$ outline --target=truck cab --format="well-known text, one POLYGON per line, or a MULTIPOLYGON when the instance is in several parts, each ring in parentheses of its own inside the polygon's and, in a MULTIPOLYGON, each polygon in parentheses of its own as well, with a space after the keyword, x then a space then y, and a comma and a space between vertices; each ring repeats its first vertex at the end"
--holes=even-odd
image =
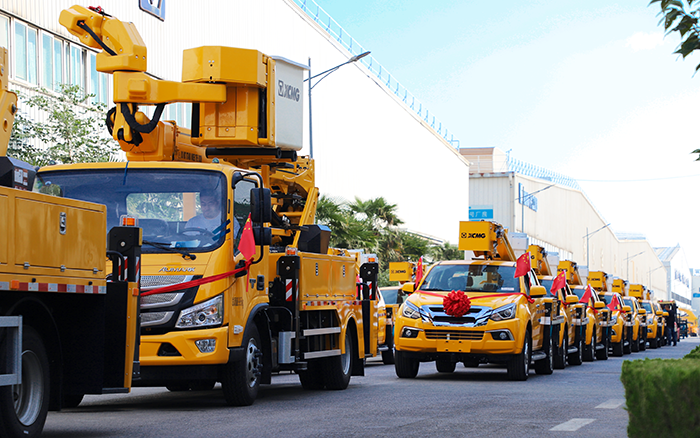
POLYGON ((615 356, 623 356, 625 350, 626 334, 626 317, 622 307, 622 296, 617 292, 613 292, 612 288, 613 278, 609 275, 602 271, 593 271, 589 273, 588 284, 596 290, 601 300, 603 300, 610 311, 610 318, 609 322, 610 334, 610 352, 615 356))

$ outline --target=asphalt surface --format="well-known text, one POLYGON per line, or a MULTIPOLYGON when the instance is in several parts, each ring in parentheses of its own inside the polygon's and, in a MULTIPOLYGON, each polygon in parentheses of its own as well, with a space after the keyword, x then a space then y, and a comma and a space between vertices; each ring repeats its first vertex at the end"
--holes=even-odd
POLYGON ((466 368, 459 364, 454 374, 439 374, 432 363, 423 363, 416 379, 397 379, 393 365, 384 365, 376 359, 368 360, 365 377, 353 377, 346 391, 304 391, 295 374, 273 376, 273 384, 262 387, 254 406, 238 408, 225 406, 220 386, 210 391, 170 393, 164 388, 137 388, 127 395, 87 396, 78 408, 49 413, 43 436, 73 438, 102 437, 233 437, 256 436, 311 437, 385 436, 420 437, 430 436, 451 437, 625 437, 628 419, 624 404, 624 388, 619 379, 622 361, 649 358, 680 358, 700 343, 699 338, 690 338, 672 346, 576 366, 570 366, 549 376, 536 375, 533 370, 526 382, 508 382, 505 369, 494 366, 466 368))

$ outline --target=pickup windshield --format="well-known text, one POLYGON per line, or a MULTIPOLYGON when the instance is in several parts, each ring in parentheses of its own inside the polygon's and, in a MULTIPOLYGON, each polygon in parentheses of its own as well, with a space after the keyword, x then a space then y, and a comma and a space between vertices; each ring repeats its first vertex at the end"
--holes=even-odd
POLYGON ((652 307, 650 303, 648 302, 641 302, 641 306, 646 310, 647 314, 653 314, 652 307))
POLYGON ((438 265, 433 267, 427 275, 425 281, 421 286, 421 290, 432 291, 449 291, 496 292, 504 293, 520 291, 519 280, 514 278, 515 268, 510 266, 476 265, 438 265))
POLYGON ((234 224, 233 231, 230 223, 226 223, 226 177, 220 172, 203 170, 151 169, 99 169, 60 171, 47 171, 38 173, 34 190, 56 194, 68 198, 82 200, 107 205, 107 230, 119 225, 120 216, 127 215, 138 219, 138 224, 143 230, 143 253, 163 252, 172 252, 178 249, 194 252, 209 251, 221 245, 226 234, 231 231, 238 232, 241 224, 234 224))

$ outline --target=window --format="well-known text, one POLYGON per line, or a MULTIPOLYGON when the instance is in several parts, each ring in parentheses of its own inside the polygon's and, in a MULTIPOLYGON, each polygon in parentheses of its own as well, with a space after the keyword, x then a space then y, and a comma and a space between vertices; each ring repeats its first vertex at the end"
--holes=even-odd
POLYGON ((23 80, 33 85, 37 85, 37 31, 19 22, 15 22, 15 76, 19 79, 23 80))
POLYGON ((53 76, 53 90, 60 90, 60 86, 63 82, 63 43, 58 40, 53 40, 53 69, 54 67, 53 76))
POLYGON ((47 33, 42 33, 41 38, 41 85, 48 89, 59 91, 63 80, 63 43, 47 33))
POLYGON ((9 50, 9 40, 8 36, 9 26, 9 18, 0 15, 0 47, 3 47, 9 50))
POLYGON ((79 86, 83 90, 85 90, 84 73, 84 50, 79 47, 75 46, 70 46, 70 64, 71 80, 71 84, 79 86))

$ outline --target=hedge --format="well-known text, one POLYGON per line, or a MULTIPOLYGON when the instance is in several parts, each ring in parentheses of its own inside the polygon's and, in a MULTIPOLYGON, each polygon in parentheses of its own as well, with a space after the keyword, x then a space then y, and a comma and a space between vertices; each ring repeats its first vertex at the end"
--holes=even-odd
POLYGON ((700 347, 697 347, 682 359, 649 359, 630 361, 625 361, 622 366, 621 380, 625 388, 627 409, 629 413, 628 436, 636 438, 679 437, 677 438, 700 437, 700 347))

